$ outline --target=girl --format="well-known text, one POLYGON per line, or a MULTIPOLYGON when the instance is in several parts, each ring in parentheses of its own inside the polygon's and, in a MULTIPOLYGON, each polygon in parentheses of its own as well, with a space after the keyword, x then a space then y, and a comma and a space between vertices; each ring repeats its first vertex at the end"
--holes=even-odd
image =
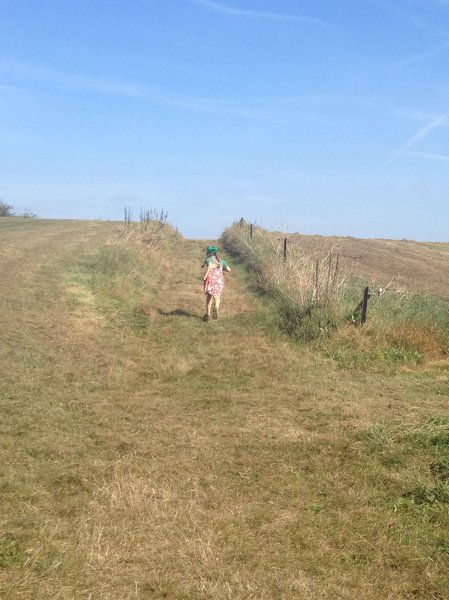
POLYGON ((224 280, 223 271, 231 271, 231 270, 227 262, 219 259, 217 253, 218 251, 216 246, 208 246, 205 260, 203 266, 207 265, 207 269, 203 279, 204 281, 204 292, 206 296, 206 313, 203 317, 204 321, 209 321, 211 317, 211 312, 214 299, 215 300, 214 305, 215 304, 214 318, 217 319, 219 314, 220 298, 224 285, 224 280))

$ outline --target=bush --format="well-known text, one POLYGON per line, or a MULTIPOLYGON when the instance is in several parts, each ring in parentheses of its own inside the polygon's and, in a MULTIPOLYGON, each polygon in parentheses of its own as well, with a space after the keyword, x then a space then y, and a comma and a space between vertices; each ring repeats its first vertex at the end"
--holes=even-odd
POLYGON ((31 218, 37 218, 36 214, 31 212, 30 210, 26 209, 21 213, 17 214, 13 212, 13 207, 10 205, 0 200, 0 217, 8 217, 31 218))
POLYGON ((158 211, 152 208, 145 210, 141 208, 140 213, 140 225, 138 226, 132 222, 132 210, 128 207, 124 207, 124 213, 125 217, 124 224, 124 230, 122 235, 123 239, 127 241, 138 235, 142 243, 146 245, 147 249, 151 252, 155 252, 159 250, 166 241, 173 238, 177 233, 168 222, 168 214, 162 210, 158 211))
POLYGON ((12 211, 12 206, 11 206, 4 202, 0 200, 0 217, 3 217, 14 216, 14 214, 12 211))
POLYGON ((18 217, 28 219, 34 219, 38 218, 38 215, 34 213, 27 209, 25 209, 22 213, 15 215, 18 217))
POLYGON ((301 305, 289 298, 285 297, 280 299, 278 311, 280 326, 283 331, 294 338, 305 341, 309 341, 330 335, 337 327, 338 320, 332 313, 332 309, 331 305, 312 303, 305 307, 301 307, 301 305))

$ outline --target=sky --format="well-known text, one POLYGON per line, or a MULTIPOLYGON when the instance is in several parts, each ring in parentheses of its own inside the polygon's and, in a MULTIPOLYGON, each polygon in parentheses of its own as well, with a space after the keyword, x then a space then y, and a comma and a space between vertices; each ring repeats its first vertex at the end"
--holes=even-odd
POLYGON ((162 210, 186 238, 213 239, 240 217, 266 228, 311 234, 449 242, 449 0, 0 0, 0 198, 17 212, 30 211, 42 218, 123 220, 125 206, 139 219, 140 210, 162 210))

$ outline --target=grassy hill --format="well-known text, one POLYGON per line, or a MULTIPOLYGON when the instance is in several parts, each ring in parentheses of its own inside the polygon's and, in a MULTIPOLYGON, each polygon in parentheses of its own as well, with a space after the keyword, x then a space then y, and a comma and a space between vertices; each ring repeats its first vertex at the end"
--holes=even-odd
POLYGON ((449 413, 449 362, 445 359, 389 372, 346 368, 324 353, 291 342, 274 324, 270 302, 251 291, 243 265, 231 261, 219 322, 203 323, 202 264, 205 242, 186 240, 170 229, 159 251, 152 254, 137 236, 124 236, 118 223, 0 219, 0 302, 2 307, 0 404, 1 438, 0 598, 191 599, 367 599, 446 598, 449 561, 449 413))
POLYGON ((329 237, 300 235, 296 234, 290 237, 291 243, 299 247, 303 251, 313 257, 318 258, 331 248, 339 248, 345 270, 369 284, 374 282, 385 285, 392 281, 394 286, 409 290, 433 293, 449 299, 449 243, 418 242, 406 240, 365 239, 346 237, 329 237))

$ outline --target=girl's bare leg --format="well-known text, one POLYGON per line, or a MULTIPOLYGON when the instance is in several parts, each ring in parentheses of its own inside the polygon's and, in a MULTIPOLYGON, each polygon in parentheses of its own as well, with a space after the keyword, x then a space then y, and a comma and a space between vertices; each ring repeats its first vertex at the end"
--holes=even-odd
POLYGON ((215 296, 215 305, 216 317, 217 319, 219 314, 220 300, 220 296, 215 296))
POLYGON ((211 313, 213 297, 209 294, 207 294, 206 297, 206 313, 205 317, 211 318, 211 313))

